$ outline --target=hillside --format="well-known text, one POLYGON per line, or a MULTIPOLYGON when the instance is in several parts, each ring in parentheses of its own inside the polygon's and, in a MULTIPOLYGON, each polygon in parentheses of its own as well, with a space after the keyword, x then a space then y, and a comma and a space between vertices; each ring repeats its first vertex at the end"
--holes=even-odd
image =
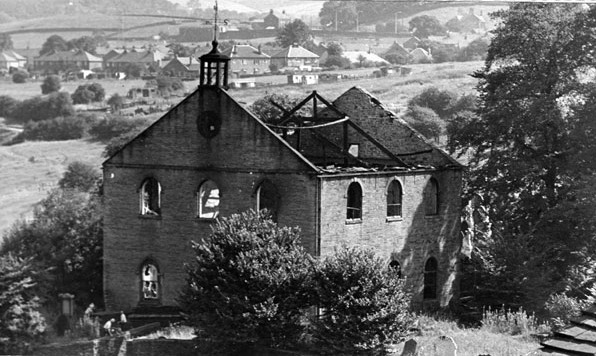
POLYGON ((76 160, 96 166, 99 170, 102 161, 101 154, 105 145, 100 143, 77 140, 70 141, 48 142, 27 142, 12 146, 0 146, 0 160, 3 168, 0 172, 0 197, 2 197, 2 204, 0 204, 0 238, 3 234, 18 218, 31 218, 33 205, 45 197, 48 191, 55 187, 69 163, 76 160))

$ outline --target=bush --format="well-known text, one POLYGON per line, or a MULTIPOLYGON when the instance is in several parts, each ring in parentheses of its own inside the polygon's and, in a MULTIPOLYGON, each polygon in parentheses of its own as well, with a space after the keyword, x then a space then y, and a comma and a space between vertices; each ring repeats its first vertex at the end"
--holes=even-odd
POLYGON ((29 76, 27 72, 19 71, 18 71, 13 74, 12 79, 14 83, 19 83, 17 84, 25 83, 29 76))
POLYGON ((77 189, 84 192, 88 192, 95 188, 101 176, 98 170, 92 166, 78 161, 74 161, 69 164, 62 178, 59 180, 58 184, 61 189, 77 189))
POLYGON ((503 306, 502 308, 493 310, 490 308, 484 310, 481 325, 481 329, 491 332, 504 334, 529 336, 533 334, 540 333, 548 330, 548 326, 541 324, 533 314, 529 315, 521 306, 516 312, 509 309, 505 310, 503 306))
POLYGON ((262 212, 249 211, 219 220, 213 228, 213 232, 200 243, 192 243, 196 257, 193 262, 187 265, 187 287, 180 298, 181 304, 189 315, 191 324, 210 346, 209 354, 216 353, 226 354, 243 351, 248 347, 256 345, 273 347, 291 344, 296 341, 302 332, 301 318, 309 300, 305 286, 308 275, 307 269, 312 260, 299 244, 299 234, 296 228, 279 227, 262 212))
POLYGON ((32 289, 36 284, 33 278, 34 274, 31 259, 20 259, 9 253, 0 257, 0 316, 0 354, 23 353, 30 351, 30 343, 39 337, 46 329, 45 320, 38 310, 40 306, 39 298, 33 296, 32 289))
POLYGON ((13 109, 10 117, 19 123, 25 123, 29 121, 41 121, 50 119, 61 116, 71 116, 75 113, 69 94, 64 92, 55 92, 45 97, 37 96, 18 103, 13 109))
POLYGON ((331 55, 327 57, 327 59, 323 65, 323 66, 327 67, 331 67, 336 66, 336 67, 346 69, 351 67, 351 62, 346 58, 339 55, 331 55))
POLYGON ((432 109, 418 106, 413 106, 408 108, 408 112, 404 118, 414 129, 427 138, 431 138, 438 139, 444 130, 445 123, 432 109))
POLYGON ((345 248, 338 251, 335 256, 328 257, 319 263, 313 276, 314 299, 321 310, 320 315, 313 319, 310 327, 314 344, 321 353, 333 355, 342 354, 368 354, 377 352, 382 353, 386 343, 395 342, 406 334, 407 330, 413 325, 413 316, 408 312, 410 299, 403 289, 403 280, 399 279, 396 274, 389 270, 384 262, 374 256, 372 251, 345 248))
POLYGON ((163 93, 167 93, 167 92, 183 90, 184 89, 184 85, 181 80, 180 78, 174 78, 165 76, 161 76, 156 79, 158 90, 163 93))
POLYGON ((103 141, 106 141, 130 132, 138 133, 150 125, 148 119, 140 118, 133 119, 115 115, 109 115, 93 124, 88 133, 92 138, 103 141))
POLYGON ((41 85, 41 88, 42 94, 50 94, 50 93, 59 91, 61 87, 60 78, 58 75, 50 75, 46 77, 41 85))
POLYGON ((5 117, 3 118, 11 117, 15 108, 17 107, 18 103, 18 101, 13 98, 9 96, 4 95, 0 95, 0 117, 5 117))
POLYGON ((102 154, 104 158, 109 158, 117 152, 138 135, 140 131, 136 129, 118 136, 111 139, 106 146, 102 154))
POLYGON ((79 85, 72 95, 72 100, 74 104, 87 104, 93 102, 99 102, 104 100, 105 96, 105 90, 100 84, 96 83, 79 85))
POLYGON ((570 320, 581 315, 581 310, 588 307, 591 303, 587 301, 572 297, 567 296, 564 294, 553 294, 548 300, 545 305, 546 310, 548 311, 553 328, 559 329, 567 325, 570 320))
POLYGON ((61 117, 40 121, 29 121, 24 127, 23 131, 13 139, 17 142, 24 140, 55 141, 75 139, 83 138, 87 129, 87 125, 84 120, 76 116, 71 116, 67 117, 61 117))

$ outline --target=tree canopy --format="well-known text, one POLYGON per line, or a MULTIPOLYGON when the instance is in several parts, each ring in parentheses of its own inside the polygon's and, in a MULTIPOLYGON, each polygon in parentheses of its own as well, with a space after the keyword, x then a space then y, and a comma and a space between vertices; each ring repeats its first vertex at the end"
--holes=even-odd
POLYGON ((481 196, 493 226, 493 242, 486 245, 494 265, 502 266, 494 273, 508 281, 504 284, 539 305, 552 293, 570 289, 577 271, 593 263, 591 258, 596 252, 596 217, 593 213, 596 203, 592 190, 596 182, 593 177, 596 167, 596 142, 593 138, 596 124, 589 114, 595 109, 596 86, 588 73, 595 66, 593 32, 596 27, 596 8, 570 4, 551 4, 516 4, 497 14, 501 21, 494 34, 483 69, 474 74, 479 80, 480 104, 476 114, 464 116, 450 141, 451 150, 469 154, 470 160, 470 178, 467 191, 481 196), (541 288, 522 283, 533 275, 540 275, 541 288), (496 241, 503 241, 502 245, 518 246, 519 250, 513 255, 515 247, 501 248, 496 241))
POLYGON ((50 93, 59 91, 61 87, 60 77, 57 75, 50 75, 46 77, 41 85, 41 88, 42 94, 48 94, 50 93))
POLYGON ((445 28, 441 25, 439 21, 436 17, 427 15, 423 15, 412 18, 409 22, 409 28, 415 36, 422 38, 427 38, 432 35, 443 35, 445 32, 445 28))
POLYGON ((312 39, 312 34, 310 29, 308 25, 299 19, 295 19, 294 21, 290 22, 280 29, 276 39, 280 46, 284 47, 288 47, 294 44, 302 45, 306 42, 312 39))
POLYGON ((65 51, 69 49, 68 43, 65 39, 58 35, 52 35, 46 39, 46 40, 42 45, 40 52, 39 51, 40 56, 43 55, 48 54, 54 51, 65 51))

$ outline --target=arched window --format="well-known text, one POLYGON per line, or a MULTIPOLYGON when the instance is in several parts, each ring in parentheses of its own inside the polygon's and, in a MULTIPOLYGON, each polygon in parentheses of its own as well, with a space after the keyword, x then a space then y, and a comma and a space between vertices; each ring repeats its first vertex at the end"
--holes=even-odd
POLYGON ((158 300, 160 296, 159 293, 159 275, 157 266, 151 262, 147 262, 142 265, 141 271, 142 289, 142 300, 158 300))
POLYGON ((424 282, 423 299, 437 299, 437 274, 438 266, 437 261, 434 257, 430 257, 426 262, 424 269, 424 282))
POLYGON ((161 203, 160 195, 161 197, 161 186, 158 181, 154 178, 147 178, 143 183, 141 187, 140 194, 140 213, 143 215, 159 215, 161 211, 160 207, 161 203))
POLYGON ((201 184, 198 190, 197 199, 197 203, 198 217, 206 219, 216 219, 219 213, 220 193, 219 189, 215 183, 211 180, 207 180, 201 184))
POLYGON ((439 211, 439 188, 437 180, 431 177, 426 187, 424 196, 425 202, 425 209, 426 215, 437 215, 439 211))
POLYGON ((274 221, 277 221, 277 216, 279 208, 280 202, 280 197, 277 189, 275 185, 270 181, 266 179, 259 186, 257 190, 257 209, 258 211, 266 209, 270 212, 272 217, 274 221))
POLYGON ((397 180, 393 180, 390 184, 388 188, 387 195, 387 217, 397 217, 402 216, 402 188, 400 182, 397 180))
POLYGON ((398 278, 401 278, 401 266, 399 262, 395 260, 392 260, 389 265, 389 267, 390 271, 396 274, 398 278))
POLYGON ((353 182, 348 186, 347 199, 347 219, 362 219, 362 189, 359 183, 353 182))

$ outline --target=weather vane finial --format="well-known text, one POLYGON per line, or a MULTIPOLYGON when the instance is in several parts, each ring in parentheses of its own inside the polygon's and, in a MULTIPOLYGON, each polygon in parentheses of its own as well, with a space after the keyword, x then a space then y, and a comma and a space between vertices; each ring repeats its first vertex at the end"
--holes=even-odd
POLYGON ((214 11, 214 42, 217 42, 218 22, 218 4, 217 0, 215 0, 214 11))

